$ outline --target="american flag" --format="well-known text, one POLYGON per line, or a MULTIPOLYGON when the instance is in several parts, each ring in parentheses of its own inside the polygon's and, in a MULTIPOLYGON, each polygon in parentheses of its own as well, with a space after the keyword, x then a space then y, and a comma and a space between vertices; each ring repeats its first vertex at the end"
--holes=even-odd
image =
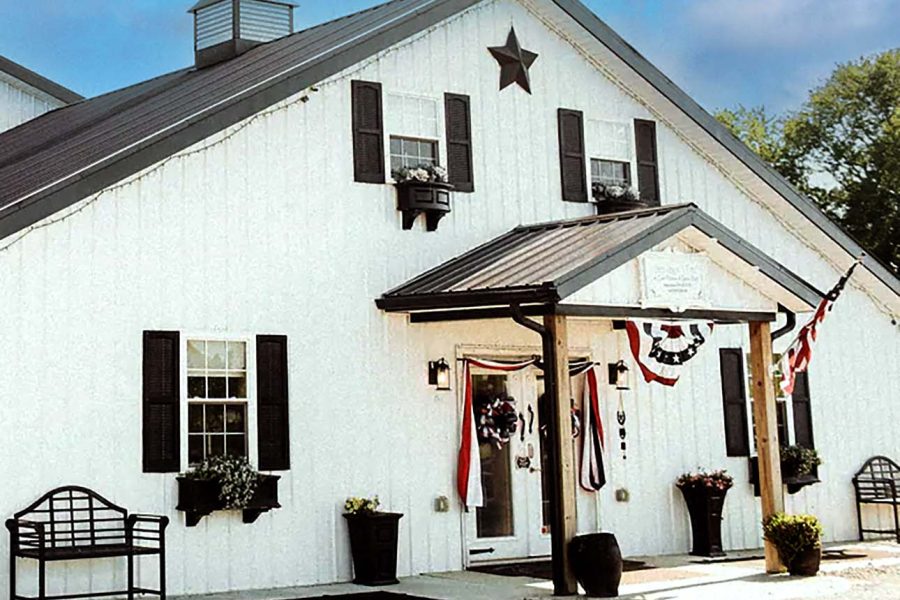
POLYGON ((793 394, 796 373, 806 371, 811 361, 813 346, 817 338, 819 326, 831 311, 834 304, 842 292, 857 266, 862 262, 862 256, 850 268, 819 304, 811 320, 801 329, 796 337, 782 356, 778 364, 781 375, 780 388, 787 394, 793 394))

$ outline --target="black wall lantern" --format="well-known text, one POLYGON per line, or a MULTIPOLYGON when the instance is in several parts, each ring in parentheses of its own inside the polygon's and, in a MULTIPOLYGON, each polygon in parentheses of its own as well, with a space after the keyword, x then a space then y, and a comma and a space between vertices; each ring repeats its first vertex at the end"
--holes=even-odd
POLYGON ((428 365, 428 384, 435 386, 438 391, 447 391, 451 390, 451 371, 450 366, 443 357, 437 361, 431 361, 428 365))
POLYGON ((630 371, 628 367, 622 359, 616 363, 609 363, 608 367, 609 379, 609 385, 615 385, 617 390, 622 391, 626 391, 630 390, 630 379, 629 375, 630 371))

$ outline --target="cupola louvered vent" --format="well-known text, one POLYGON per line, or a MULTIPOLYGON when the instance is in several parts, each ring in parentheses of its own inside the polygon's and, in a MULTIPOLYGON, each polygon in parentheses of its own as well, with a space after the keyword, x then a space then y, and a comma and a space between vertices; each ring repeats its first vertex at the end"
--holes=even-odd
POLYGON ((283 37, 293 32, 293 3, 278 0, 201 0, 191 10, 195 20, 195 46, 196 66, 200 68, 212 65, 235 57, 257 45, 283 37))

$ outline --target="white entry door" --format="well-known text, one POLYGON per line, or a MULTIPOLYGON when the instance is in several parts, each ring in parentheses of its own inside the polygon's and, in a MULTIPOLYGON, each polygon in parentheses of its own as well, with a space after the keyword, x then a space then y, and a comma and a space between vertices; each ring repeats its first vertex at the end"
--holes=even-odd
POLYGON ((510 443, 500 447, 493 443, 479 442, 485 505, 466 514, 467 544, 470 562, 545 556, 550 555, 549 512, 545 498, 544 465, 546 458, 542 452, 541 419, 538 400, 543 393, 543 379, 538 369, 530 368, 520 372, 504 373, 472 369, 474 405, 497 398, 514 399, 519 418, 517 431, 510 443))

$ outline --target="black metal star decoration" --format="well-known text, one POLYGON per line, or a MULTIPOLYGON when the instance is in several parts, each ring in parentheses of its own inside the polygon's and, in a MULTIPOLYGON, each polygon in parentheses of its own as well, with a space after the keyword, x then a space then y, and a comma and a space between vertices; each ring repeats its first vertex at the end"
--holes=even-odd
POLYGON ((516 83, 531 95, 530 79, 528 70, 538 58, 538 54, 522 49, 513 26, 510 32, 505 46, 488 48, 490 52, 500 65, 501 72, 500 91, 511 85, 516 83))

